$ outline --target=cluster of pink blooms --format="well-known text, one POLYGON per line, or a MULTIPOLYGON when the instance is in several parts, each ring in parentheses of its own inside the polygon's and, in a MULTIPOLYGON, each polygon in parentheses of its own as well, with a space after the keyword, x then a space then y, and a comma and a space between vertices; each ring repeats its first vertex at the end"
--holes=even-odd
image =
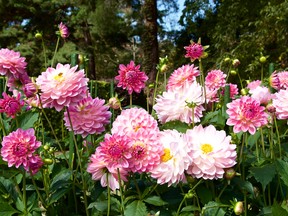
POLYGON ((118 73, 120 74, 115 77, 116 82, 118 82, 117 87, 122 87, 122 88, 127 90, 130 95, 134 92, 138 93, 142 92, 140 91, 145 88, 145 83, 148 79, 148 77, 145 73, 145 72, 140 71, 140 65, 135 66, 135 65, 134 61, 130 61, 130 63, 126 65, 120 64, 119 67, 118 73))
POLYGON ((152 177, 156 179, 159 184, 166 184, 171 185, 186 181, 186 174, 190 175, 196 178, 213 179, 222 178, 224 173, 224 169, 232 167, 236 164, 236 145, 230 143, 231 137, 226 135, 225 131, 217 131, 215 127, 211 126, 204 128, 201 125, 189 130, 185 133, 181 133, 175 130, 168 130, 160 131, 158 127, 157 122, 147 111, 141 108, 131 108, 122 111, 120 115, 115 120, 110 134, 106 134, 104 139, 91 157, 88 166, 87 171, 92 174, 92 179, 101 181, 102 186, 109 186, 112 190, 119 189, 119 184, 118 173, 122 181, 126 181, 129 173, 150 173, 152 177))
POLYGON ((26 171, 33 174, 37 173, 43 164, 41 157, 37 153, 37 149, 41 146, 41 142, 36 140, 34 129, 32 128, 25 130, 20 128, 13 132, 8 135, 3 137, 2 143, 1 154, 3 160, 7 162, 9 167, 15 166, 17 168, 23 166, 26 171))

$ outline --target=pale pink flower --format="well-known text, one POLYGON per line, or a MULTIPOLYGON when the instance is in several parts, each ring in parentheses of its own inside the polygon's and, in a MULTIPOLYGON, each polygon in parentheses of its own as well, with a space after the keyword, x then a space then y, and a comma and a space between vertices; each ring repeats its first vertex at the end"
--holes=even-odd
MULTIPOLYGON (((236 84, 232 84, 230 83, 225 85, 229 85, 230 87, 230 97, 231 99, 235 99, 235 96, 238 95, 238 88, 236 84)), ((221 92, 222 95, 226 94, 225 93, 225 87, 224 87, 221 92)))
POLYGON ((279 92, 275 93, 273 97, 272 104, 275 109, 277 118, 280 119, 288 119, 288 89, 281 89, 279 92))
POLYGON ((129 163, 128 161, 131 157, 131 152, 132 140, 127 136, 123 136, 116 134, 106 134, 103 142, 100 143, 100 147, 99 145, 96 150, 98 152, 99 156, 103 158, 103 159, 106 163, 106 166, 110 169, 124 168, 128 168, 129 167, 129 163))
POLYGON ((259 101, 261 103, 259 104, 264 104, 266 105, 271 100, 272 96, 270 91, 267 87, 263 86, 259 86, 253 89, 250 89, 249 92, 251 95, 251 97, 259 101))
POLYGON ((257 87, 261 85, 261 81, 260 80, 256 80, 251 82, 247 85, 247 87, 249 90, 253 90, 257 88, 257 87))
POLYGON ((140 65, 135 66, 135 65, 134 61, 129 61, 131 62, 127 65, 126 66, 122 64, 119 65, 119 69, 118 71, 119 75, 116 76, 115 79, 118 82, 117 87, 122 87, 122 88, 127 90, 129 94, 132 94, 133 92, 140 93, 142 89, 146 88, 145 87, 145 83, 148 79, 148 77, 145 73, 145 72, 140 71, 140 65))
POLYGON ((280 90, 280 82, 277 71, 274 71, 269 78, 269 83, 271 87, 277 90, 280 90))
POLYGON ((288 71, 281 71, 280 73, 279 71, 277 75, 279 80, 279 85, 280 89, 287 89, 288 87, 288 71))
POLYGON ((207 87, 206 86, 205 92, 206 90, 206 102, 209 103, 215 102, 219 102, 218 89, 211 89, 207 87))
POLYGON ((209 180, 223 178, 224 173, 225 173, 224 169, 232 167, 236 164, 236 156, 237 158, 236 145, 234 144, 230 144, 231 140, 231 136, 226 136, 226 132, 223 130, 218 131, 212 124, 204 128, 201 124, 192 129, 188 129, 184 135, 184 139, 192 148, 190 155, 193 161, 186 172, 196 178, 211 179, 209 180))
POLYGON ((6 48, 2 48, 1 50, 0 48, 0 73, 1 75, 5 75, 9 77, 12 76, 16 78, 19 78, 20 75, 26 73, 27 73, 26 70, 27 62, 24 62, 27 60, 23 57, 20 57, 20 53, 6 48))
POLYGON ((193 43, 188 46, 185 46, 184 48, 186 51, 185 58, 190 58, 191 61, 193 61, 197 59, 199 59, 203 56, 204 52, 204 49, 202 45, 198 43, 193 43))
POLYGON ((151 170, 151 177, 156 178, 158 184, 163 184, 168 183, 168 187, 172 184, 182 182, 186 182, 186 179, 184 171, 188 169, 189 166, 192 162, 192 158, 188 155, 191 151, 191 145, 189 145, 184 141, 182 132, 180 133, 174 129, 175 130, 167 130, 161 131, 159 139, 162 144, 164 148, 164 152, 162 156, 161 155, 161 160, 160 164, 151 170))
POLYGON ((181 88, 168 91, 165 92, 161 95, 156 98, 156 103, 153 108, 155 110, 159 120, 162 124, 170 121, 178 120, 185 123, 189 124, 193 122, 200 122, 200 118, 203 116, 201 111, 204 111, 203 102, 204 104, 204 98, 202 94, 203 91, 201 87, 196 81, 192 83, 184 82, 181 88))
POLYGON ((135 108, 131 108, 123 110, 122 110, 121 114, 117 116, 117 117, 113 123, 111 131, 112 135, 116 133, 120 135, 125 135, 130 136, 130 134, 134 134, 142 131, 146 131, 159 132, 158 124, 156 120, 144 109, 143 108, 139 108, 133 107, 135 108))
POLYGON ((127 173, 126 171, 122 169, 118 169, 114 170, 112 169, 108 169, 107 164, 107 162, 103 160, 103 158, 99 156, 98 152, 96 151, 95 153, 91 155, 90 159, 90 163, 89 163, 87 168, 87 172, 92 174, 92 179, 95 180, 100 180, 101 185, 102 187, 106 187, 108 185, 110 189, 114 191, 119 188, 119 184, 118 173, 119 170, 121 181, 127 181, 127 173))
POLYGON ((35 175, 39 170, 42 167, 43 163, 42 159, 39 155, 35 154, 37 155, 32 155, 29 159, 28 163, 26 167, 24 167, 27 172, 30 172, 31 170, 32 175, 35 175))
POLYGON ((44 72, 36 79, 36 84, 38 85, 41 92, 41 101, 44 108, 50 108, 54 107, 58 111, 62 110, 64 107, 76 105, 79 101, 86 97, 87 92, 88 88, 87 84, 88 82, 88 78, 85 78, 84 70, 75 71, 77 70, 77 66, 70 68, 70 64, 63 65, 58 62, 56 69, 51 67, 50 67, 44 72))
POLYGON ((64 113, 64 117, 65 125, 71 132, 73 127, 74 134, 81 134, 83 138, 90 134, 99 134, 105 131, 105 126, 110 122, 111 112, 109 111, 109 107, 105 105, 105 100, 97 98, 93 99, 90 95, 80 101, 75 105, 70 105, 64 113), (70 117, 69 121, 69 116, 67 111, 69 111, 70 117), (72 123, 72 126, 71 128, 70 119, 72 123))
MULTIPOLYGON (((41 142, 37 141, 36 138, 34 129, 32 128, 25 130, 18 128, 16 131, 12 132, 8 135, 3 137, 2 143, 1 154, 2 157, 4 161, 8 162, 8 167, 10 167, 14 166, 17 168, 22 165, 26 170, 30 167, 34 169, 35 166, 30 163, 30 159, 33 159, 32 163, 35 162, 34 158, 35 160, 34 154, 39 147, 41 146, 41 142)), ((38 161, 37 157, 36 160, 38 161)))
POLYGON ((66 38, 68 37, 70 33, 69 34, 69 29, 68 28, 65 24, 61 22, 58 26, 59 30, 60 36, 65 39, 66 38))
POLYGON ((233 132, 236 133, 242 131, 244 132, 249 131, 250 134, 254 134, 256 131, 256 129, 265 125, 268 123, 268 115, 265 111, 265 107, 261 106, 259 101, 255 99, 248 96, 243 96, 240 98, 235 100, 230 103, 227 104, 228 109, 226 111, 229 116, 228 120, 227 120, 226 124, 230 126, 234 126, 233 128, 233 132))
POLYGON ((129 164, 128 170, 134 172, 148 172, 160 163, 160 157, 163 152, 163 148, 158 138, 159 130, 157 122, 147 111, 141 108, 131 108, 122 111, 120 115, 118 115, 114 122, 111 130, 112 134, 118 134, 116 135, 126 136, 132 141, 130 150, 132 157, 128 160, 129 164))
POLYGON ((174 88, 178 88, 182 86, 184 82, 189 81, 189 82, 193 82, 196 81, 196 77, 200 75, 200 72, 198 68, 192 64, 193 65, 186 64, 188 65, 184 65, 175 70, 174 71, 171 75, 168 80, 167 87, 166 85, 167 90, 173 90, 174 88))
POLYGON ((25 102, 28 106, 28 109, 31 109, 32 107, 36 107, 40 109, 42 108, 41 105, 38 93, 37 95, 36 95, 33 97, 27 98, 26 97, 25 102))
POLYGON ((8 94, 4 92, 2 93, 3 99, 0 99, 0 113, 4 113, 9 117, 15 118, 17 114, 17 113, 21 112, 22 107, 24 106, 24 102, 21 98, 21 94, 19 93, 15 96, 6 95, 8 94))
POLYGON ((163 147, 159 140, 159 132, 157 131, 151 131, 139 130, 135 133, 131 133, 128 137, 132 139, 131 153, 131 157, 128 162, 129 162, 129 166, 128 171, 131 171, 135 173, 138 172, 138 173, 149 172, 153 169, 159 164, 161 159, 161 155, 163 154, 163 147))
POLYGON ((210 89, 215 89, 219 90, 220 88, 225 86, 226 82, 226 80, 225 79, 227 75, 223 72, 220 70, 211 70, 207 75, 205 78, 205 86, 206 86, 210 89))

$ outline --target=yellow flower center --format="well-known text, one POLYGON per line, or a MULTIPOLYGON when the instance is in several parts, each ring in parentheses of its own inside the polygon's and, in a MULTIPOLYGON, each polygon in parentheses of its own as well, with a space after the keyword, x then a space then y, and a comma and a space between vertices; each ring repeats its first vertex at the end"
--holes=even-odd
POLYGON ((203 153, 203 154, 207 154, 213 151, 213 147, 209 144, 203 144, 202 146, 201 144, 201 149, 203 153))
POLYGON ((54 77, 55 80, 60 82, 64 80, 63 73, 61 72, 55 76, 54 77))
POLYGON ((137 125, 133 127, 135 133, 136 132, 141 128, 141 125, 137 125))
POLYGON ((164 162, 166 162, 173 158, 173 157, 170 153, 170 149, 166 148, 164 149, 164 153, 161 157, 161 161, 164 162))

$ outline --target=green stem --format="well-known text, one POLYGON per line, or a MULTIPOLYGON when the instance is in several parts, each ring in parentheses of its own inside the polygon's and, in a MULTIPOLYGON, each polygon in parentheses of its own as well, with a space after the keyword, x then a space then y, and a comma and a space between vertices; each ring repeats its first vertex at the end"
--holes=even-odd
POLYGON ((241 89, 243 89, 243 85, 242 80, 240 76, 239 72, 237 72, 240 83, 241 87, 241 89))
POLYGON ((261 64, 261 81, 263 84, 263 78, 264 80, 263 75, 263 64, 261 64))
POLYGON ((71 120, 70 113, 68 108, 66 108, 67 114, 68 114, 68 118, 70 123, 71 129, 73 133, 73 139, 76 151, 76 152, 78 159, 78 164, 80 168, 80 173, 83 186, 83 194, 84 202, 86 213, 87 216, 89 216, 89 213, 87 201, 86 189, 87 191, 86 182, 84 178, 82 166, 81 159, 77 143, 75 135, 73 128, 72 122, 71 120))
POLYGON ((45 64, 44 65, 46 69, 47 67, 47 62, 46 49, 43 38, 42 39, 42 44, 44 56, 45 64))
POLYGON ((207 109, 207 103, 206 94, 205 79, 203 68, 202 62, 200 58, 199 61, 200 76, 201 84, 203 88, 203 93, 205 100, 205 109, 207 109))
POLYGON ((282 156, 282 153, 281 144, 279 131, 277 121, 275 117, 273 117, 274 122, 276 131, 278 144, 279 150, 279 157, 281 160, 282 156))
POLYGON ((120 192, 121 204, 120 211, 121 215, 124 215, 124 205, 123 190, 122 183, 120 173, 119 168, 117 168, 117 172, 119 184, 120 192))
POLYGON ((108 199, 107 216, 111 215, 110 214, 110 210, 111 202, 110 189, 108 181, 109 183, 109 176, 108 172, 106 176, 107 186, 107 191, 108 195, 107 193, 108 199))
POLYGON ((132 103, 133 98, 132 97, 132 92, 130 95, 130 108, 132 108, 133 102, 132 103))
POLYGON ((265 146, 263 132, 262 128, 260 128, 261 140, 263 155, 265 158, 265 146))
POLYGON ((24 210, 24 214, 27 215, 28 215, 27 206, 27 201, 26 186, 26 173, 24 170, 23 175, 23 189, 22 187, 23 192, 23 196, 24 210))
POLYGON ((56 54, 58 49, 60 39, 60 35, 57 39, 56 45, 53 57, 51 63, 51 67, 53 67, 56 54))
POLYGON ((152 102, 152 110, 151 115, 154 116, 155 112, 155 110, 153 109, 155 102, 157 92, 157 88, 158 84, 159 76, 160 71, 158 69, 156 76, 155 82, 154 84, 154 88, 152 102))
MULTIPOLYGON (((47 206, 40 192, 36 183, 33 175, 31 171, 32 170, 29 170, 32 182, 35 188, 37 194, 41 202, 41 203, 46 210, 47 208, 47 206)), ((44 185, 47 196, 48 198, 48 191, 46 189, 45 183, 44 181, 44 185)))

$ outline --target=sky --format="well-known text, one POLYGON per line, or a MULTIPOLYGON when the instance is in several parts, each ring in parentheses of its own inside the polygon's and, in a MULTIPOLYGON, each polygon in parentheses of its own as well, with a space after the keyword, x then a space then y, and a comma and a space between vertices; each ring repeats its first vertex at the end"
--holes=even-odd
POLYGON ((172 13, 163 20, 166 22, 166 30, 170 31, 171 30, 175 29, 177 30, 181 29, 181 27, 178 23, 178 19, 179 20, 182 13, 182 12, 184 5, 184 1, 186 0, 177 0, 178 7, 179 9, 177 13, 172 13))

